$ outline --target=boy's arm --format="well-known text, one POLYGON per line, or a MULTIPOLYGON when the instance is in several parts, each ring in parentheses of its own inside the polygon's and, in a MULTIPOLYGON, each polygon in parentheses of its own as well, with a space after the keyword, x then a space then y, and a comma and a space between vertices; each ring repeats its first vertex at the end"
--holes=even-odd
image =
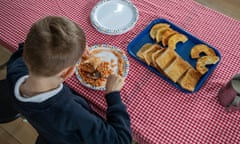
POLYGON ((131 133, 130 122, 130 117, 127 111, 126 107, 122 102, 120 95, 120 92, 113 92, 108 94, 107 93, 106 98, 108 107, 107 112, 107 121, 110 125, 114 127, 114 131, 116 131, 117 138, 117 142, 115 143, 125 143, 123 144, 131 143, 132 139, 131 133))
POLYGON ((26 66, 23 60, 22 56, 24 44, 22 43, 18 45, 20 46, 19 47, 16 52, 14 52, 10 58, 7 63, 7 79, 11 81, 9 82, 13 82, 15 81, 20 77, 24 75, 27 75, 28 73, 27 67, 26 66))
POLYGON ((66 121, 71 121, 72 128, 76 130, 83 143, 96 144, 127 144, 131 144, 132 139, 130 125, 130 117, 126 109, 126 106, 122 103, 120 95, 120 92, 116 91, 117 92, 112 92, 107 94, 106 97, 108 107, 106 116, 108 120, 105 120, 98 116, 86 110, 82 109, 82 110, 84 110, 79 112, 79 105, 72 109, 72 114, 71 119, 73 120, 68 120, 66 121))
POLYGON ((108 107, 107 112, 107 120, 104 120, 98 116, 95 115, 87 111, 82 111, 84 112, 79 113, 79 118, 77 123, 79 124, 79 128, 81 135, 81 136, 85 137, 84 139, 84 143, 95 143, 124 144, 131 144, 132 139, 131 135, 130 122, 130 117, 126 109, 126 107, 122 102, 120 95, 120 91, 124 83, 124 81, 122 77, 118 75, 110 75, 108 78, 106 85, 106 93, 107 93, 105 97, 107 102, 108 107))
POLYGON ((120 91, 122 88, 124 84, 124 80, 121 76, 117 75, 113 74, 115 75, 110 75, 107 80, 106 87, 106 99, 108 107, 107 112, 107 120, 111 126, 112 125, 115 129, 115 131, 116 131, 119 138, 119 139, 116 140, 118 144, 119 143, 131 143, 131 138, 130 119, 129 115, 127 112, 126 107, 122 102, 120 95, 120 91))
POLYGON ((13 63, 17 58, 22 57, 24 43, 20 43, 18 48, 16 52, 14 52, 8 61, 8 65, 12 65, 10 64, 13 63))

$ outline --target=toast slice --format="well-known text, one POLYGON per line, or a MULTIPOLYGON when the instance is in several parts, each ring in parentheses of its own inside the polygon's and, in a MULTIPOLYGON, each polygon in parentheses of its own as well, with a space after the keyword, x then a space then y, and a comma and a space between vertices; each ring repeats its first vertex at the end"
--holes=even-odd
POLYGON ((82 70, 87 72, 92 73, 95 71, 96 71, 97 67, 102 63, 101 58, 92 56, 93 57, 90 57, 84 61, 82 63, 82 69, 81 67, 82 70))
POLYGON ((146 62, 149 66, 152 62, 152 54, 158 50, 163 49, 157 44, 153 44, 152 46, 145 51, 144 52, 142 55, 143 55, 145 63, 146 62))
POLYGON ((200 54, 203 53, 207 56, 216 56, 216 54, 213 49, 207 46, 207 45, 202 44, 198 44, 194 46, 191 50, 190 54, 193 59, 198 58, 200 58, 200 54))
POLYGON ((164 31, 165 32, 169 29, 171 28, 169 27, 161 27, 161 28, 157 30, 156 35, 156 41, 157 43, 161 42, 164 31))
POLYGON ((139 58, 143 60, 144 59, 143 54, 145 51, 149 49, 152 45, 151 43, 147 43, 145 44, 138 50, 137 55, 139 58))
POLYGON ((165 31, 162 36, 162 44, 164 47, 167 46, 168 42, 168 39, 173 35, 177 33, 178 33, 178 32, 172 29, 169 29, 165 31))
POLYGON ((165 69, 164 70, 165 75, 169 76, 167 77, 169 78, 175 83, 179 80, 184 73, 191 67, 189 63, 185 61, 180 57, 178 57, 165 69))
POLYGON ((170 49, 174 49, 175 51, 177 43, 181 42, 184 43, 189 39, 184 35, 179 33, 175 33, 177 34, 171 35, 168 39, 168 48, 170 49))
POLYGON ((158 30, 159 29, 163 27, 170 27, 170 25, 165 23, 158 23, 160 24, 156 24, 151 28, 150 32, 150 36, 152 39, 156 39, 156 35, 158 30))
POLYGON ((173 60, 177 57, 179 57, 178 55, 174 50, 170 49, 165 49, 167 50, 164 50, 162 54, 158 57, 157 56, 156 62, 157 66, 162 70, 163 70, 170 65, 173 60))
POLYGON ((152 54, 152 66, 158 70, 159 72, 163 73, 163 72, 158 66, 156 62, 156 59, 162 54, 165 49, 163 48, 159 50, 158 50, 152 54))
POLYGON ((165 49, 163 48, 160 49, 153 53, 151 59, 152 57, 152 66, 156 68, 157 66, 156 59, 162 54, 165 49))
POLYGON ((181 78, 177 83, 183 88, 189 91, 194 91, 197 84, 202 75, 200 75, 202 74, 193 68, 190 68, 181 78))

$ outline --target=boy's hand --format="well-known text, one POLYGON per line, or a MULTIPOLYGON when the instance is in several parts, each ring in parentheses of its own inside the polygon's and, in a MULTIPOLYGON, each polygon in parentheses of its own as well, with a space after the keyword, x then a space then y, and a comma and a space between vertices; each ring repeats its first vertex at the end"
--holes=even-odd
POLYGON ((86 48, 83 53, 82 57, 84 58, 88 58, 90 56, 90 52, 88 46, 86 46, 86 48))
POLYGON ((120 91, 122 88, 124 84, 124 79, 119 75, 114 74, 110 75, 107 79, 106 88, 106 94, 112 92, 116 91, 120 91))

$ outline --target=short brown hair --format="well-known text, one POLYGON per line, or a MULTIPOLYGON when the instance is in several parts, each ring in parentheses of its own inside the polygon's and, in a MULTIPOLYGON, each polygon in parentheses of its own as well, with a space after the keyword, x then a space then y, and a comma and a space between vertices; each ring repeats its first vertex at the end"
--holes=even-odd
POLYGON ((27 65, 30 72, 37 75, 44 76, 52 76, 60 72, 65 68, 72 66, 77 62, 82 55, 85 49, 86 45, 86 40, 85 35, 82 29, 74 22, 64 17, 52 16, 47 16, 33 24, 25 40, 23 56, 24 60, 27 65))

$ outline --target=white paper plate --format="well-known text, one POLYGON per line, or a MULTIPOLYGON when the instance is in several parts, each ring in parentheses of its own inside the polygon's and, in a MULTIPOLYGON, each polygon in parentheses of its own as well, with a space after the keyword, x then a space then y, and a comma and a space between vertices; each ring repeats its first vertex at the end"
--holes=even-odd
POLYGON ((130 2, 127 0, 103 0, 99 2, 98 2, 94 8, 92 10, 90 18, 93 26, 94 27, 100 32, 105 34, 114 35, 122 34, 128 31, 133 28, 136 23, 138 19, 138 11, 136 7, 130 2))
MULTIPOLYGON (((112 63, 117 65, 118 58, 108 49, 113 50, 116 52, 120 53, 124 62, 123 67, 124 71, 123 72, 123 77, 126 78, 128 74, 129 68, 129 62, 127 57, 123 51, 118 48, 114 46, 111 46, 106 44, 102 44, 100 45, 95 45, 89 48, 90 53, 96 49, 103 49, 103 51, 99 53, 93 55, 100 58, 101 58, 102 61, 105 61, 110 62, 111 60, 115 60, 113 61, 117 63, 112 63)), ((75 71, 75 75, 76 73, 77 78, 80 82, 83 85, 89 88, 96 90, 105 90, 105 83, 103 86, 97 87, 89 84, 84 81, 81 77, 81 76, 78 71, 78 67, 81 61, 79 61, 76 66, 75 71)), ((118 69, 116 68, 114 69, 112 69, 114 73, 117 73, 118 69)))

